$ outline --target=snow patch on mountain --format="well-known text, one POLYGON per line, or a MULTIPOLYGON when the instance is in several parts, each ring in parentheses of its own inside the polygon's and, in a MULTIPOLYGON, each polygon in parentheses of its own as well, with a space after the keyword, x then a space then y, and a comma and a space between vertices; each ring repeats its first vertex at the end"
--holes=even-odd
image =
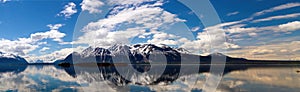
POLYGON ((131 54, 131 51, 132 47, 130 46, 120 44, 116 44, 112 46, 107 49, 114 55, 117 54, 121 54, 126 55, 131 54))

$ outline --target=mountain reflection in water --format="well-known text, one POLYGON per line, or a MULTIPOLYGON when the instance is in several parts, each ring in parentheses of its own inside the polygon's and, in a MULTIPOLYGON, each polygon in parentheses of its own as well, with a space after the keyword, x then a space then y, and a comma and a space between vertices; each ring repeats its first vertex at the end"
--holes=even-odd
MULTIPOLYGON (((48 65, 30 65, 26 66, 1 66, 0 71, 0 90, 3 91, 102 91, 155 91, 201 91, 204 84, 209 73, 210 65, 169 65, 165 66, 161 65, 130 65, 113 67, 115 66, 103 67, 105 66, 97 67, 98 66, 93 67, 79 66, 63 67, 48 65)), ((233 92, 246 91, 284 91, 295 92, 300 90, 300 73, 296 72, 300 70, 300 65, 226 65, 224 72, 223 78, 219 85, 217 90, 233 92)))

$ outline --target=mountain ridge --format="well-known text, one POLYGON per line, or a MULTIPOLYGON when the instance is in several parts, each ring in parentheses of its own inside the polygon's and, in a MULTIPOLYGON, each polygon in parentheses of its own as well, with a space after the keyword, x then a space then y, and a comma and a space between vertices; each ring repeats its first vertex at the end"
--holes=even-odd
POLYGON ((28 62, 23 58, 19 56, 12 54, 1 52, 0 53, 0 63, 11 64, 15 64, 13 65, 17 64, 24 65, 24 64, 28 64, 28 62))
MULTIPOLYGON (((188 51, 183 48, 173 48, 169 46, 162 44, 158 45, 152 44, 138 44, 130 45, 116 44, 106 49, 98 47, 89 47, 86 49, 79 53, 78 52, 74 52, 70 54, 63 60, 59 60, 59 62, 63 62, 72 64, 83 63, 123 63, 140 64, 157 63, 161 63, 161 61, 166 61, 167 64, 171 64, 190 63, 210 63, 211 58, 213 54, 207 56, 203 56, 192 54, 188 51), (183 62, 180 61, 185 61, 183 62)), ((228 61, 226 58, 233 60, 240 61, 244 61, 247 59, 239 58, 232 58, 228 56, 224 55, 220 53, 216 53, 218 54, 213 56, 218 56, 223 57, 228 61)), ((58 61, 54 63, 58 64, 58 61)))

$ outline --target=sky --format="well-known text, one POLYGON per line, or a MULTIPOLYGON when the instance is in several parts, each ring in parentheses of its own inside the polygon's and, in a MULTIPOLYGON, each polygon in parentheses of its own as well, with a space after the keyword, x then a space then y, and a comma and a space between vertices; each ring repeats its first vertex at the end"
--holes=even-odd
POLYGON ((0 0, 0 51, 2 52, 15 54, 23 57, 30 62, 35 62, 41 60, 45 62, 53 62, 56 60, 62 59, 74 51, 79 52, 89 46, 108 48, 110 46, 116 44, 136 44, 140 43, 165 44, 177 48, 182 47, 195 54, 206 55, 216 52, 220 52, 230 56, 251 59, 278 60, 300 60, 300 37, 298 36, 300 33, 300 0, 249 0, 241 2, 240 0, 228 0, 224 1, 220 0, 156 0, 62 0, 0 0))

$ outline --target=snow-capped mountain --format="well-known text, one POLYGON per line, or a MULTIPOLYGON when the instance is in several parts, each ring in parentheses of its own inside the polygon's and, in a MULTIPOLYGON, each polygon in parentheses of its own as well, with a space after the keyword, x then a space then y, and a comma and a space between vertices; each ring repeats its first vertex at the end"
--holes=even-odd
POLYGON ((19 64, 27 64, 27 61, 23 58, 19 56, 7 53, 0 52, 0 63, 4 63, 19 64))
POLYGON ((162 45, 146 44, 136 44, 138 45, 133 45, 133 50, 132 48, 131 52, 134 58, 134 61, 136 61, 136 63, 143 62, 167 61, 170 63, 175 62, 179 62, 180 60, 180 53, 178 52, 174 49, 166 45, 160 44, 162 45), (142 57, 142 58, 139 57, 143 56, 142 57), (152 58, 149 57, 152 56, 152 58))
POLYGON ((211 61, 212 55, 215 56, 226 59, 226 63, 228 61, 245 61, 245 59, 239 58, 232 58, 227 56, 220 53, 215 53, 207 56, 202 56, 189 53, 188 51, 183 48, 173 48, 169 46, 162 44, 158 45, 150 44, 145 44, 125 45, 117 44, 108 48, 108 49, 96 47, 97 48, 90 47, 86 49, 80 53, 73 53, 66 57, 63 61, 67 63, 73 64, 80 63, 92 63, 90 62, 97 63, 129 63, 136 64, 151 63, 155 63, 180 64, 178 63, 185 64, 183 63, 193 64, 191 63, 199 64, 199 62, 203 64, 207 64, 211 63, 211 61))
POLYGON ((95 48, 90 47, 82 51, 81 56, 84 57, 99 56, 104 56, 111 55, 111 53, 108 49, 100 48, 99 47, 95 48))
POLYGON ((143 44, 138 44, 130 46, 126 45, 117 44, 108 48, 108 49, 96 47, 97 48, 90 47, 84 50, 80 53, 73 53, 68 56, 65 60, 66 61, 70 61, 74 60, 79 61, 79 63, 89 62, 93 61, 97 61, 99 63, 110 63, 113 59, 115 63, 116 62, 124 63, 125 61, 123 60, 128 60, 132 63, 141 63, 158 62, 162 60, 165 60, 169 62, 179 62, 180 60, 180 52, 166 45, 143 44))
POLYGON ((64 60, 60 61, 61 63, 62 61, 73 64, 74 63, 96 63, 94 62, 101 63, 110 63, 112 58, 111 57, 111 53, 108 49, 102 48, 96 47, 98 48, 88 47, 88 48, 84 50, 80 53, 74 52, 67 56, 64 60))
POLYGON ((141 54, 146 55, 153 54, 162 52, 171 53, 178 53, 176 50, 166 45, 160 44, 162 45, 147 44, 138 44, 133 46, 134 48, 135 49, 131 51, 135 51, 133 52, 141 54))

